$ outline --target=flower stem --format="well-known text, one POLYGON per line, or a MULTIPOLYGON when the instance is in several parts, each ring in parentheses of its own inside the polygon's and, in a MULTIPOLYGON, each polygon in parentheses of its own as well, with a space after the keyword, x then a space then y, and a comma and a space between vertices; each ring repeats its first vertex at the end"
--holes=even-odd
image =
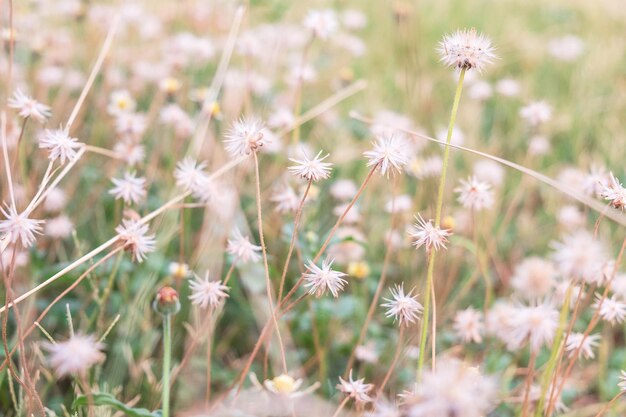
POLYGON ((170 379, 171 357, 171 314, 163 314, 163 360, 162 393, 162 417, 169 417, 170 389, 170 379))
POLYGON ((547 394, 551 384, 550 383, 552 379, 561 348, 563 339, 564 331, 566 326, 569 313, 570 301, 573 287, 570 285, 567 290, 560 313, 559 326, 552 346, 552 350, 547 364, 542 377, 541 386, 541 394, 538 405, 535 410, 535 417, 540 417, 542 412, 543 412, 547 394))
MULTIPOLYGON (((466 70, 464 67, 460 72, 453 104, 451 112, 444 151, 442 170, 438 189, 438 193, 434 225, 439 228, 441 221, 444 193, 446 176, 448 166, 450 145, 463 85, 466 70)), ((417 377, 418 382, 421 381, 425 355, 426 340, 428 331, 429 319, 431 304, 431 294, 433 283, 434 268, 436 251, 432 250, 429 253, 426 288, 425 292, 424 311, 420 342, 420 346, 418 362, 417 377)), ((435 326, 436 319, 433 315, 433 326, 435 326)), ((434 354, 432 359, 434 362, 434 354)))

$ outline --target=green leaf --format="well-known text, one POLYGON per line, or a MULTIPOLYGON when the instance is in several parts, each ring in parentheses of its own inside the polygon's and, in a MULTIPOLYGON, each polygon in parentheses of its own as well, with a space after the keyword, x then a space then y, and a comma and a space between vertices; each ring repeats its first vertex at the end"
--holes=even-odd
POLYGON ((130 417, 161 417, 161 411, 159 410, 152 412, 144 408, 136 408, 130 407, 116 399, 114 396, 109 393, 93 393, 90 398, 84 395, 78 396, 74 401, 71 408, 75 409, 79 407, 88 405, 89 401, 91 400, 93 405, 100 406, 110 406, 130 417))

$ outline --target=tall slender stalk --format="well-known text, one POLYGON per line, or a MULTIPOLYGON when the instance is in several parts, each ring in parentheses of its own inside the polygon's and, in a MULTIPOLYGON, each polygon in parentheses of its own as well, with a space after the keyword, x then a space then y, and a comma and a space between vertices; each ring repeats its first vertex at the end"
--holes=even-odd
POLYGON ((170 403, 170 381, 171 359, 171 345, 172 341, 171 332, 171 314, 163 314, 163 354, 162 387, 162 417, 169 417, 170 403))
MULTIPOLYGON (((449 122, 444 153, 442 171, 439 184, 435 218, 435 226, 439 227, 441 221, 446 175, 448 166, 450 146, 453 130, 455 124, 458 107, 460 100, 466 70, 464 67, 460 72, 449 122)), ((417 377, 418 381, 421 381, 423 370, 426 343, 431 305, 431 295, 433 284, 433 280, 436 251, 431 250, 428 255, 428 261, 427 278, 425 294, 423 320, 420 341, 420 346, 418 362, 417 377)), ((433 328, 436 328, 436 317, 433 316, 433 328)), ((434 331, 431 337, 435 338, 434 331)), ((433 305, 436 300, 432 299, 433 305)), ((434 354, 432 360, 434 364, 434 354)))

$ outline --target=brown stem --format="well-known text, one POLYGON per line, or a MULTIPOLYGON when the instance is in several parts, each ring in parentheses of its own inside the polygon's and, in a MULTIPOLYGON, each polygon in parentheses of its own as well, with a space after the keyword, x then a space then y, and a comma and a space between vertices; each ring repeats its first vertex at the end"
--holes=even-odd
POLYGON ((301 216, 306 198, 309 192, 312 185, 312 180, 309 180, 305 191, 302 197, 295 216, 294 221, 294 227, 288 252, 284 265, 281 277, 278 295, 277 302, 280 302, 282 297, 287 272, 289 263, 291 258, 297 237, 298 229, 301 216))

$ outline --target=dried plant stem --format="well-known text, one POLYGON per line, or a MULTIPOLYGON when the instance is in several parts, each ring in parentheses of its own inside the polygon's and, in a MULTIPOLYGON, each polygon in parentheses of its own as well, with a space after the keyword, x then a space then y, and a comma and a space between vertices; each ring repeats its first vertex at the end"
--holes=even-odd
MULTIPOLYGON (((365 188, 378 168, 380 164, 377 164, 372 167, 356 194, 345 209, 341 216, 338 219, 329 233, 323 244, 314 257, 311 262, 316 263, 321 257, 330 243, 339 227, 343 222, 345 218, 363 192, 365 188)), ((300 278, 292 288, 282 300, 280 304, 286 304, 288 300, 292 297, 303 282, 303 277, 301 276, 300 278)), ((309 267, 306 267, 305 272, 309 271, 309 267)))
POLYGON ((376 398, 378 398, 384 393, 384 389, 392 374, 395 369, 401 353, 402 351, 404 341, 405 325, 400 325, 399 335, 398 337, 396 349, 393 359, 385 376, 378 389, 378 392, 376 398))
MULTIPOLYGON (((344 379, 347 378, 348 374, 354 363, 356 356, 356 348, 362 344, 363 342, 376 308, 386 281, 388 268, 391 258, 392 250, 392 246, 390 243, 390 237, 386 241, 386 249, 379 281, 367 313, 366 318, 362 326, 357 340, 352 350, 343 374, 344 379)), ((397 218, 395 211, 395 202, 397 181, 394 176, 393 183, 393 194, 391 208, 391 218, 390 231, 394 231, 397 218)))
POLYGON ((267 257, 267 249, 264 237, 262 215, 259 166, 257 154, 253 152, 253 156, 255 168, 256 203, 257 211, 257 218, 260 243, 262 250, 263 260, 265 273, 267 297, 268 297, 269 313, 273 322, 278 340, 284 374, 287 374, 288 370, 285 352, 279 326, 274 309, 273 293, 272 288, 267 257))
POLYGON ((520 414, 521 417, 527 417, 528 413, 528 409, 530 396, 530 392, 534 375, 535 370, 536 358, 537 354, 535 350, 531 346, 531 351, 530 356, 525 383, 524 390, 524 396, 521 413, 520 414))
MULTIPOLYGON (((380 165, 378 164, 371 168, 367 176, 364 180, 356 194, 346 208, 331 230, 325 242, 315 256, 312 262, 317 262, 324 252, 339 226, 345 218, 348 213, 363 192, 365 188, 380 165)), ((246 377, 261 347, 269 333, 273 320, 269 320, 262 329, 258 339, 242 371, 236 381, 231 385, 230 389, 237 387, 238 394, 246 377)), ((276 310, 277 320, 284 314, 304 299, 309 293, 304 294, 289 304, 287 304, 295 294, 304 279, 301 277, 277 306, 276 310)), ((218 400, 214 405, 220 404, 218 400)))
POLYGON ((287 272, 297 237, 298 233, 298 229, 303 209, 304 204, 309 192, 312 185, 312 180, 309 180, 296 212, 291 240, 281 276, 278 295, 277 302, 281 302, 287 272))
POLYGON ((344 399, 339 405, 332 417, 338 417, 340 413, 347 404, 350 399, 350 397, 348 396, 344 398, 344 399))
MULTIPOLYGON (((600 320, 600 316, 599 316, 602 304, 607 297, 611 288, 611 284, 617 272, 618 267, 621 263, 626 247, 626 239, 624 239, 614 265, 610 279, 606 282, 604 291, 598 302, 596 309, 587 327, 579 344, 572 354, 567 367, 559 384, 557 389, 552 393, 546 413, 548 415, 553 410, 557 397, 558 399, 567 379, 571 373, 585 341, 600 320)), ((557 382, 558 375, 554 374, 554 381, 557 382)))
POLYGON ((626 393, 625 391, 621 391, 616 395, 606 404, 603 407, 594 417, 601 417, 620 397, 626 393))
POLYGON ((205 403, 208 408, 210 402, 211 392, 211 380, 212 364, 211 359, 212 355, 213 333, 213 327, 210 322, 211 318, 211 314, 209 311, 209 318, 208 316, 209 323, 208 327, 207 346, 206 356, 207 364, 206 374, 207 382, 205 397, 205 403))
MULTIPOLYGON (((302 105, 302 95, 303 85, 302 72, 306 65, 308 53, 313 40, 312 37, 305 45, 302 53, 301 62, 299 68, 300 72, 298 75, 298 79, 295 87, 295 91, 294 108, 293 114, 296 118, 300 113, 302 105)), ((298 144, 300 137, 300 124, 297 124, 292 132, 292 137, 291 141, 292 145, 298 144)))
MULTIPOLYGON (((444 151, 442 171, 439 183, 438 190, 434 224, 438 228, 441 222, 445 185, 447 170, 449 162, 450 143, 451 141, 462 90, 466 69, 464 67, 460 72, 449 123, 444 151)), ((436 255, 436 251, 431 250, 428 255, 428 264, 423 317, 417 373, 417 380, 421 381, 425 356, 425 351, 430 313, 432 292, 434 294, 434 285, 433 280, 436 255)), ((433 313, 432 336, 434 345, 435 342, 436 317, 433 313)), ((433 367, 434 368, 435 355, 432 354, 433 367)), ((432 305, 436 302, 433 296, 432 305)))
POLYGON ((118 27, 119 23, 119 14, 113 20, 108 30, 108 32, 102 47, 86 83, 70 115, 66 124, 66 128, 70 129, 76 119, 84 101, 91 88, 109 50, 118 27))
POLYGON ((9 194, 12 207, 16 207, 15 196, 12 179, 11 168, 9 162, 8 152, 6 138, 6 125, 7 121, 5 112, 0 113, 0 132, 2 143, 2 149, 4 161, 5 171, 7 182, 7 187, 9 191, 9 194))

